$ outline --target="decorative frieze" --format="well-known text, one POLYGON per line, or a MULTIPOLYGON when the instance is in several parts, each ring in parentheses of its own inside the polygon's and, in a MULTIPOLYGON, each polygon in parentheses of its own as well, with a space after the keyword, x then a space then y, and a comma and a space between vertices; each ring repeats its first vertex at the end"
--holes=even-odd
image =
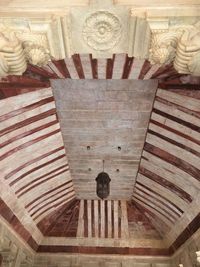
POLYGON ((181 10, 176 7, 174 10, 161 8, 135 8, 113 4, 111 0, 100 2, 96 0, 90 2, 90 6, 79 7, 75 7, 54 13, 50 12, 44 15, 28 13, 26 18, 22 17, 17 13, 10 13, 10 17, 3 14, 0 19, 0 78, 9 74, 20 75, 26 70, 28 63, 41 67, 46 65, 52 59, 57 60, 72 56, 77 53, 82 54, 91 54, 93 58, 110 58, 114 54, 124 53, 131 57, 138 59, 148 59, 153 66, 155 64, 162 65, 174 63, 174 67, 179 73, 196 75, 200 75, 200 24, 197 9, 190 8, 181 10))

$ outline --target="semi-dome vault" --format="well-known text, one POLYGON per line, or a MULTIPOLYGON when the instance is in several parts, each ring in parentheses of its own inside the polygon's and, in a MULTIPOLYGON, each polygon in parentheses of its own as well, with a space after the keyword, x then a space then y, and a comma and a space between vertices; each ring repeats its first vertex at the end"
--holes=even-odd
POLYGON ((135 3, 119 1, 114 5, 109 1, 101 3, 91 1, 90 5, 82 1, 76 2, 72 5, 61 1, 57 6, 51 0, 47 9, 41 1, 32 2, 16 0, 10 2, 5 0, 0 6, 0 162, 1 183, 0 192, 0 213, 1 217, 0 251, 2 266, 59 266, 156 266, 173 267, 179 264, 189 267, 197 263, 195 252, 200 250, 199 232, 200 220, 200 106, 199 26, 200 5, 196 2, 188 4, 186 0, 173 7, 174 3, 169 2, 167 7, 161 2, 148 6, 145 2, 135 3), (101 201, 96 194, 96 177, 102 170, 103 159, 105 170, 111 178, 109 198, 101 201), (181 251, 189 243, 188 255, 181 251))

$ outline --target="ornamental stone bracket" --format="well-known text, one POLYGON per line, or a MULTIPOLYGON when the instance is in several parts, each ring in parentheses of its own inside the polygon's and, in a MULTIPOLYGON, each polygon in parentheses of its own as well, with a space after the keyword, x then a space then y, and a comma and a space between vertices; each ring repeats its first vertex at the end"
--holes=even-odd
POLYGON ((22 15, 17 11, 9 14, 0 12, 0 78, 10 74, 17 75, 21 75, 26 69, 28 63, 41 67, 45 66, 52 59, 58 60, 63 59, 77 53, 84 54, 92 54, 92 58, 110 58, 113 54, 122 53, 126 53, 130 57, 134 57, 140 59, 147 59, 153 64, 163 65, 173 63, 175 68, 179 73, 196 75, 200 75, 200 5, 195 8, 190 6, 183 8, 179 7, 169 9, 161 7, 141 8, 113 4, 111 0, 104 1, 92 0, 89 6, 73 7, 55 12, 51 11, 44 14, 38 12, 35 14, 33 10, 22 15))

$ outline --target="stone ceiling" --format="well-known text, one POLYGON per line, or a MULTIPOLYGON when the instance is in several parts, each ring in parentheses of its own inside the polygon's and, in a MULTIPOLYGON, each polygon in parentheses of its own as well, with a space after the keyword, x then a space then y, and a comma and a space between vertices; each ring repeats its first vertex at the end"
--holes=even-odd
POLYGON ((175 3, 158 0, 150 4, 145 0, 132 2, 128 0, 110 1, 60 1, 59 5, 52 0, 45 2, 38 0, 34 2, 17 0, 12 1, 4 0, 0 3, 0 97, 0 171, 1 175, 0 200, 0 214, 2 223, 13 229, 29 246, 33 251, 45 253, 54 252, 66 253, 171 256, 200 226, 200 134, 200 93, 199 1, 180 0, 175 3), (109 198, 104 201, 97 199, 95 192, 95 178, 102 169, 102 160, 105 160, 105 169, 111 176, 111 193, 109 198))
MULTIPOLYGON (((44 68, 29 66, 27 72, 21 77, 10 76, 1 80, 1 134, 3 139, 1 146, 1 174, 3 172, 1 192, 1 214, 12 226, 25 239, 32 248, 41 252, 56 251, 63 246, 73 245, 68 252, 77 252, 78 246, 80 252, 85 253, 87 246, 96 247, 96 253, 105 253, 111 247, 117 248, 114 253, 121 254, 127 241, 130 248, 128 254, 138 253, 135 246, 142 248, 144 254, 168 255, 177 249, 183 241, 198 228, 199 204, 199 121, 199 82, 198 78, 177 74, 171 65, 157 69, 147 61, 139 61, 124 55, 116 55, 111 65, 111 60, 99 60, 91 61, 90 56, 77 55, 71 59, 55 61, 44 68), (125 101, 122 95, 128 88, 133 94, 129 95, 129 105, 124 105, 127 115, 135 115, 128 107, 137 108, 137 125, 143 123, 143 138, 147 128, 144 146, 140 161, 137 176, 131 175, 128 184, 127 198, 132 197, 132 201, 126 204, 128 213, 121 215, 126 209, 122 208, 124 204, 122 195, 117 199, 103 202, 95 200, 96 196, 88 188, 84 183, 79 183, 76 174, 90 168, 94 179, 101 166, 102 156, 113 158, 109 151, 105 151, 106 145, 99 148, 103 152, 98 155, 98 164, 88 165, 87 155, 93 151, 85 151, 82 158, 78 142, 84 143, 83 148, 98 140, 99 130, 90 124, 102 115, 111 114, 100 122, 104 125, 120 127, 124 125, 117 118, 118 124, 111 124, 117 113, 106 113, 103 108, 98 112, 90 114, 89 127, 96 131, 95 137, 88 131, 89 135, 83 135, 88 125, 78 104, 88 103, 97 107, 96 96, 105 101, 103 92, 99 83, 107 88, 112 84, 119 88, 121 105, 125 101), (112 80, 58 80, 52 81, 53 92, 49 85, 49 78, 57 79, 70 77, 107 78, 116 78, 112 80), (148 126, 141 116, 142 108, 147 99, 150 104, 147 115, 152 110, 148 126), (154 86, 157 82, 145 79, 158 77, 158 89, 154 99, 154 88, 150 89, 149 85, 154 86), (79 192, 78 187, 85 190, 83 195, 86 200, 82 202, 78 201, 79 192), (135 99, 137 93, 147 98, 139 104, 135 99), (89 92, 89 84, 94 94, 82 94, 83 90, 89 92), (64 104, 67 113, 62 113, 59 108, 64 104), (89 243, 81 242, 82 238, 87 238, 89 243), (114 237, 119 240, 113 244, 114 237), (130 77, 140 78, 133 81, 130 77), (85 87, 81 90, 77 84, 85 87), (101 252, 99 246, 105 246, 101 252), (123 62, 117 61, 118 56, 123 62), (88 237, 94 237, 90 242, 88 237), (184 233, 187 226, 187 234, 184 233), (52 247, 53 242, 57 246, 52 247)), ((123 163, 114 183, 122 185, 118 192, 122 189, 124 183, 116 181, 124 173, 132 171, 123 163)), ((126 126, 125 129, 130 135, 124 139, 128 148, 133 136, 126 126)), ((109 162, 108 168, 114 167, 114 174, 118 168, 109 162)), ((125 156, 122 143, 121 159, 125 156)), ((89 105, 83 107, 84 112, 88 111, 89 105)), ((119 138, 118 134, 114 133, 115 138, 119 138)), ((96 157, 92 153, 93 162, 96 157)), ((110 95, 113 99, 117 95, 110 95)), ((119 113, 119 118, 124 113, 119 113)), ((101 142, 105 142, 104 137, 101 142)))

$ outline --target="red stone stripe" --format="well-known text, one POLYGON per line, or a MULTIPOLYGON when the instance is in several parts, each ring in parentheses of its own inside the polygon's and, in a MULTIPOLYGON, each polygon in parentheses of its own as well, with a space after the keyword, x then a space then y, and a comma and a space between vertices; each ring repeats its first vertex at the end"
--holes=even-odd
POLYGON ((145 143, 144 150, 158 157, 175 166, 184 171, 199 181, 200 181, 200 170, 195 167, 187 162, 163 150, 148 143, 145 143))
POLYGON ((56 110, 55 108, 47 111, 34 116, 22 121, 21 121, 6 128, 1 130, 0 133, 0 137, 9 133, 13 131, 28 125, 34 122, 41 120, 45 118, 56 114, 56 110))
MULTIPOLYGON (((146 197, 143 195, 142 195, 136 191, 134 191, 133 197, 139 196, 145 203, 147 203, 151 204, 156 205, 157 208, 159 208, 171 217, 170 219, 174 220, 175 222, 178 218, 176 216, 180 217, 179 214, 175 213, 176 215, 175 217, 175 215, 170 213, 169 211, 165 209, 161 206, 156 203, 156 204, 151 201, 146 197)), ((174 210, 173 210, 169 207, 166 206, 165 203, 161 202, 157 200, 155 201, 159 202, 171 211, 174 212, 174 210)), ((147 196, 146 192, 143 191, 143 193, 145 193, 147 196)), ((141 191, 142 193, 142 190, 140 190, 141 191)))
POLYGON ((151 78, 154 79, 158 78, 163 75, 166 75, 168 72, 169 71, 172 69, 173 69, 173 65, 171 64, 167 65, 165 65, 161 67, 153 74, 151 78))
POLYGON ((0 214, 10 225, 13 229, 34 251, 37 251, 38 245, 31 235, 21 223, 17 217, 16 217, 12 211, 0 197, 0 214))
POLYGON ((91 67, 92 71, 93 79, 98 79, 98 63, 97 59, 93 59, 92 56, 92 54, 90 54, 90 59, 91 67))
POLYGON ((34 103, 24 107, 20 108, 16 110, 11 111, 11 112, 4 114, 0 116, 0 122, 2 122, 11 118, 17 116, 26 112, 37 108, 47 104, 53 102, 54 100, 53 96, 51 97, 46 98, 34 103))
POLYGON ((57 68, 62 75, 66 78, 71 78, 70 74, 68 70, 65 62, 64 59, 60 59, 62 60, 54 60, 52 61, 53 63, 57 68))
MULTIPOLYGON (((33 200, 26 205, 25 208, 27 208, 32 205, 37 201, 47 195, 55 191, 56 190, 57 190, 67 185, 68 184, 70 183, 68 182, 66 182, 62 184, 50 190, 49 190, 46 192, 42 194, 38 197, 33 200)), ((66 187, 69 188, 71 187, 66 187)))
POLYGON ((75 197, 74 196, 70 196, 70 197, 55 204, 51 206, 50 206, 46 209, 37 215, 34 219, 35 221, 37 219, 43 214, 52 208, 54 208, 59 207, 57 206, 67 203, 65 202, 71 199, 75 197))
POLYGON ((182 210, 176 205, 168 199, 162 195, 152 189, 141 183, 137 181, 136 182, 136 187, 137 185, 137 184, 141 186, 151 192, 155 194, 156 195, 157 195, 162 198, 163 198, 163 200, 169 203, 173 206, 183 214, 185 212, 182 210))
POLYGON ((28 72, 39 75, 40 76, 43 78, 49 79, 50 78, 55 79, 59 78, 57 74, 56 73, 52 73, 48 71, 47 70, 37 66, 33 65, 31 65, 29 64, 27 68, 27 71, 25 72, 28 72))
POLYGON ((165 90, 169 89, 180 90, 178 89, 185 90, 198 90, 196 91, 200 90, 200 85, 198 84, 183 84, 179 82, 180 83, 175 82, 171 83, 173 82, 159 82, 158 87, 160 89, 165 89, 165 90))
MULTIPOLYGON (((85 247, 75 246, 77 247, 71 246, 38 246, 38 245, 31 235, 24 227, 12 211, 5 203, 1 198, 0 201, 0 214, 10 225, 14 230, 33 250, 38 252, 51 253, 56 253, 60 252, 73 253, 96 254, 116 254, 123 255, 121 254, 134 255, 163 255, 167 256, 171 255, 193 235, 200 227, 200 212, 192 221, 183 231, 177 238, 173 244, 171 245, 169 249, 145 248, 123 248, 113 247, 115 248, 106 247, 105 251, 103 247, 85 247), (97 253, 96 248, 98 251, 97 253)), ((61 213, 58 215, 60 216, 63 214, 61 213)), ((137 205, 141 206, 138 202, 137 205)), ((151 213, 148 209, 147 211, 151 213)), ((45 218, 42 219, 45 220, 45 218)))
POLYGON ((148 132, 150 134, 156 136, 165 141, 176 146, 189 152, 197 156, 198 157, 200 157, 200 153, 193 149, 185 145, 167 137, 159 133, 149 129, 148 132))
POLYGON ((139 173, 143 175, 153 181, 159 184, 165 188, 169 190, 178 196, 185 201, 191 203, 192 201, 192 197, 186 192, 179 187, 165 179, 154 173, 146 169, 141 165, 139 171, 139 173))
MULTIPOLYGON (((35 184, 31 187, 19 194, 18 197, 19 198, 23 195, 30 191, 31 190, 39 185, 40 185, 60 175, 70 170, 68 169, 70 168, 67 168, 63 170, 58 173, 56 173, 56 174, 49 177, 44 180, 41 181, 35 184)), ((18 194, 21 190, 21 188, 14 193, 18 194)))
POLYGON ((1 156, 0 157, 0 161, 5 159, 5 158, 9 157, 15 153, 34 144, 41 141, 42 140, 47 138, 58 133, 59 131, 60 133, 60 129, 58 129, 56 130, 51 132, 47 134, 45 134, 36 138, 25 143, 17 147, 16 147, 5 153, 1 156))
POLYGON ((200 229, 200 212, 191 222, 183 231, 177 238, 169 248, 170 255, 176 252, 190 237, 199 229, 200 229))
POLYGON ((12 75, 6 77, 3 82, 0 82, 0 89, 4 92, 5 96, 6 97, 10 97, 24 93, 28 93, 27 92, 40 90, 43 88, 49 87, 50 86, 50 82, 48 81, 41 81, 37 79, 25 76, 20 76, 12 75))
POLYGON ((32 218, 33 217, 34 221, 37 217, 38 219, 38 216, 34 216, 36 217, 33 216, 36 215, 39 211, 45 207, 46 207, 50 204, 51 204, 65 196, 66 196, 71 193, 75 191, 72 189, 72 190, 66 193, 66 192, 58 197, 54 199, 51 199, 51 200, 40 207, 32 213, 30 214, 32 218))
POLYGON ((99 247, 79 246, 56 246, 54 245, 50 246, 40 245, 38 249, 39 254, 40 253, 68 253, 73 254, 73 253, 77 254, 81 254, 102 255, 100 254, 109 255, 135 255, 146 256, 144 255, 153 256, 169 256, 169 254, 168 249, 154 248, 143 248, 137 247, 133 248, 125 247, 99 247))
POLYGON ((123 69, 122 79, 128 79, 129 77, 130 72, 132 67, 134 58, 132 57, 128 57, 128 55, 126 55, 126 58, 123 69))
MULTIPOLYGON (((164 202, 153 195, 152 195, 145 191, 140 188, 136 185, 136 189, 138 190, 149 197, 153 199, 157 202, 158 202, 168 209, 176 215, 176 216, 180 217, 182 216, 173 209, 165 202, 164 202)), ((162 209, 161 206, 160 208, 162 209)), ((136 193, 137 195, 137 192, 136 193)))
MULTIPOLYGON (((195 111, 191 109, 189 109, 185 107, 169 101, 170 100, 166 100, 160 97, 156 96, 156 101, 157 101, 171 107, 174 107, 179 110, 184 112, 185 113, 200 119, 200 112, 195 111)), ((183 104, 184 106, 184 101, 183 104)))
MULTIPOLYGON (((78 200, 74 198, 63 205, 56 210, 53 211, 43 218, 37 225, 40 230, 43 234, 45 236, 52 236, 52 230, 61 222, 62 222, 63 215, 68 214, 68 211, 71 212, 73 211, 77 204, 78 204, 78 210, 79 212, 79 208, 80 200, 78 200)), ((59 226, 59 232, 58 237, 63 236, 63 231, 61 234, 60 229, 60 224, 59 226)), ((78 223, 77 221, 75 232, 77 231, 78 223)), ((56 236, 54 233, 53 236, 56 236)), ((76 238, 76 233, 75 236, 76 238)))
POLYGON ((170 218, 168 218, 170 217, 161 212, 151 205, 150 205, 148 201, 147 200, 147 204, 144 200, 139 199, 138 197, 134 195, 134 197, 133 195, 134 199, 136 202, 139 201, 150 208, 157 212, 164 217, 173 224, 174 224, 175 221, 170 218))
MULTIPOLYGON (((192 99, 196 99, 200 100, 200 89, 199 91, 197 90, 191 90, 193 89, 189 90, 173 89, 169 90, 171 89, 167 90, 167 91, 175 93, 179 95, 180 96, 185 96, 192 99)), ((200 88, 200 76, 199 78, 199 90, 200 88)))
MULTIPOLYGON (((19 177, 14 180, 8 185, 12 186, 28 175, 34 172, 35 171, 45 167, 46 166, 56 161, 65 157, 65 154, 63 154, 49 161, 44 163, 39 166, 38 166, 31 170, 23 174, 19 177)), ((24 189, 26 187, 33 182, 30 182, 30 183, 23 186, 24 187, 19 189, 21 190, 24 189)), ((43 176, 45 176, 49 174, 52 174, 50 173, 52 172, 48 173, 42 176, 41 178, 43 178, 43 176)), ((66 164, 60 167, 59 168, 63 167, 64 166, 68 166, 68 164, 66 164)), ((53 172, 57 170, 58 169, 51 171, 53 172)), ((34 180, 34 181, 38 181, 36 180, 38 179, 34 180)))
POLYGON ((115 59, 115 55, 114 53, 112 59, 107 59, 106 72, 106 79, 112 79, 113 72, 113 68, 115 59))
POLYGON ((197 144, 200 145, 200 141, 197 140, 189 135, 186 134, 170 127, 166 125, 152 119, 150 119, 150 122, 160 127, 176 134, 197 144))
POLYGON ((189 122, 183 120, 179 118, 164 112, 157 109, 153 108, 153 112, 164 117, 176 122, 193 130, 198 132, 199 134, 200 132, 200 127, 189 122))
POLYGON ((79 54, 76 54, 72 55, 72 57, 74 64, 75 67, 77 72, 80 79, 85 79, 85 77, 81 61, 80 55, 79 54))
POLYGON ((67 167, 68 167, 68 164, 63 164, 65 165, 62 165, 51 171, 42 175, 36 178, 28 183, 24 185, 19 189, 15 192, 17 194, 22 191, 22 190, 26 188, 35 182, 41 180, 41 179, 46 177, 47 176, 52 174, 55 173, 55 172, 67 167))
POLYGON ((151 65, 149 61, 145 60, 145 61, 142 68, 138 78, 139 79, 143 80, 145 76, 151 68, 151 65))
POLYGON ((53 154, 58 152, 64 149, 64 146, 60 146, 62 147, 59 147, 44 154, 43 154, 40 156, 34 159, 32 159, 24 164, 13 170, 6 175, 5 176, 5 177, 3 178, 8 179, 14 175, 18 172, 30 165, 43 159, 46 157, 50 156, 48 155, 53 155, 53 154))
POLYGON ((55 158, 53 158, 53 159, 42 164, 34 168, 23 174, 11 182, 9 185, 12 186, 22 179, 36 171, 48 165, 52 164, 52 163, 65 157, 65 154, 63 154, 55 158))
POLYGON ((53 120, 55 121, 52 121, 41 126, 35 128, 31 130, 18 135, 13 137, 10 139, 0 144, 0 148, 2 148, 14 142, 23 138, 31 135, 35 133, 50 127, 58 123, 58 120, 53 120))
MULTIPOLYGON (((39 205, 43 203, 43 202, 53 198, 54 197, 58 194, 59 194, 67 190, 68 189, 72 188, 73 190, 73 185, 72 185, 68 187, 66 187, 49 196, 43 199, 41 198, 43 197, 40 195, 39 199, 42 199, 42 200, 38 202, 36 203, 38 204, 36 204, 29 209, 28 208, 29 213, 31 211, 39 205)), ((73 191, 74 190, 67 192, 67 194, 73 191)), ((54 191, 57 189, 52 190, 54 191)), ((68 184, 70 183, 69 181, 68 184)), ((66 196, 66 193, 65 194, 66 196)))

